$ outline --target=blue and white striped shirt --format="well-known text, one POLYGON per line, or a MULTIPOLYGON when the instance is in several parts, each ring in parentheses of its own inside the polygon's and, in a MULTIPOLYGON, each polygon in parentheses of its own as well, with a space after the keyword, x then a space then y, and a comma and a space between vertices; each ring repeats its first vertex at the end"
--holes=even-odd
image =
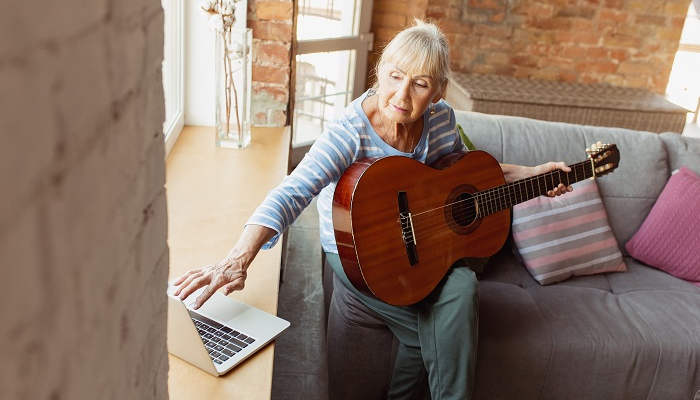
POLYGON ((324 251, 337 253, 332 220, 332 202, 336 185, 343 173, 354 161, 368 157, 382 157, 396 155, 409 157, 426 164, 430 164, 448 153, 462 149, 466 150, 456 129, 455 114, 451 107, 442 100, 435 105, 435 113, 431 116, 427 109, 423 116, 424 124, 421 138, 413 152, 408 153, 399 151, 388 144, 374 131, 361 105, 369 92, 365 92, 346 107, 343 114, 328 126, 293 172, 271 191, 246 223, 265 226, 276 231, 276 235, 264 245, 262 249, 268 249, 275 245, 280 235, 297 217, 316 195, 321 194, 317 203, 320 229, 320 240, 324 251))

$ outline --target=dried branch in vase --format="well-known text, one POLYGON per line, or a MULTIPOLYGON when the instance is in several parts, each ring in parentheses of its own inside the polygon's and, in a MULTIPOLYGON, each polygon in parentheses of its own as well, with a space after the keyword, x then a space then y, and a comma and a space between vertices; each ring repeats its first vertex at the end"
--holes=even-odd
POLYGON ((223 59, 225 83, 225 108, 226 132, 230 132, 230 128, 231 108, 235 109, 237 131, 240 135, 242 131, 238 108, 238 95, 233 75, 234 69, 233 60, 245 56, 243 53, 243 46, 236 40, 232 36, 232 30, 235 20, 235 4, 240 0, 200 0, 200 7, 208 16, 208 22, 210 27, 218 35, 220 35, 224 48, 223 55, 223 59))

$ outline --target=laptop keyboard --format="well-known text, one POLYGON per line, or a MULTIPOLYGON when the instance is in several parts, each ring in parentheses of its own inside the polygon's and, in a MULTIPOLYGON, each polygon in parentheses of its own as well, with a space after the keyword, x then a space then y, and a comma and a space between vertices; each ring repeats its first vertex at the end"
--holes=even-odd
POLYGON ((236 330, 232 329, 203 316, 196 314, 190 314, 201 338, 214 363, 220 364, 226 361, 255 341, 255 339, 236 330))

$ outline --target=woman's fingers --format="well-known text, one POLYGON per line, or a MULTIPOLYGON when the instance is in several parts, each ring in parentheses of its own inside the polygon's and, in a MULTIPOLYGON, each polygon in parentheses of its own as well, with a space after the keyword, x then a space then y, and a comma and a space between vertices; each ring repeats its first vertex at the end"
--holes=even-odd
POLYGON ((553 197, 561 195, 567 192, 570 192, 574 189, 570 186, 566 187, 564 184, 560 184, 552 190, 548 190, 547 194, 549 197, 553 197))
POLYGON ((208 274, 203 274, 202 276, 198 277, 191 281, 188 285, 183 288, 181 294, 180 292, 179 298, 184 301, 195 291, 204 286, 208 284, 211 280, 210 275, 208 274))
POLYGON ((223 291, 226 296, 234 291, 243 289, 245 284, 245 278, 243 277, 235 280, 234 281, 227 284, 223 287, 223 291))
POLYGON ((178 296, 183 289, 189 286, 192 281, 202 276, 203 272, 199 271, 188 275, 184 281, 180 284, 178 288, 173 295, 178 296))
POLYGON ((192 274, 200 272, 203 268, 199 268, 197 269, 193 269, 180 276, 177 280, 173 282, 173 285, 178 286, 176 285, 180 285, 180 283, 185 282, 183 281, 192 274))
POLYGON ((224 287, 225 294, 227 294, 235 288, 242 289, 244 284, 245 275, 239 275, 235 278, 233 282, 230 282, 223 277, 223 275, 219 275, 219 278, 213 280, 205 289, 196 300, 194 305, 194 309, 199 309, 219 288, 224 287), (230 286, 230 290, 228 289, 230 286))

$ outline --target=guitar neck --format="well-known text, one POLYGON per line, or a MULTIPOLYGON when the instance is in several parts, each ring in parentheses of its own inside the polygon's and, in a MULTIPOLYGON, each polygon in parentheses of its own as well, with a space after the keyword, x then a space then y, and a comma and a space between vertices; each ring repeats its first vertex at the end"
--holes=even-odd
POLYGON ((567 186, 572 184, 594 176, 592 165, 590 160, 586 160, 569 166, 572 170, 568 173, 560 170, 553 171, 523 179, 510 183, 475 193, 479 210, 479 216, 484 217, 545 194, 556 187, 561 183, 567 186))

